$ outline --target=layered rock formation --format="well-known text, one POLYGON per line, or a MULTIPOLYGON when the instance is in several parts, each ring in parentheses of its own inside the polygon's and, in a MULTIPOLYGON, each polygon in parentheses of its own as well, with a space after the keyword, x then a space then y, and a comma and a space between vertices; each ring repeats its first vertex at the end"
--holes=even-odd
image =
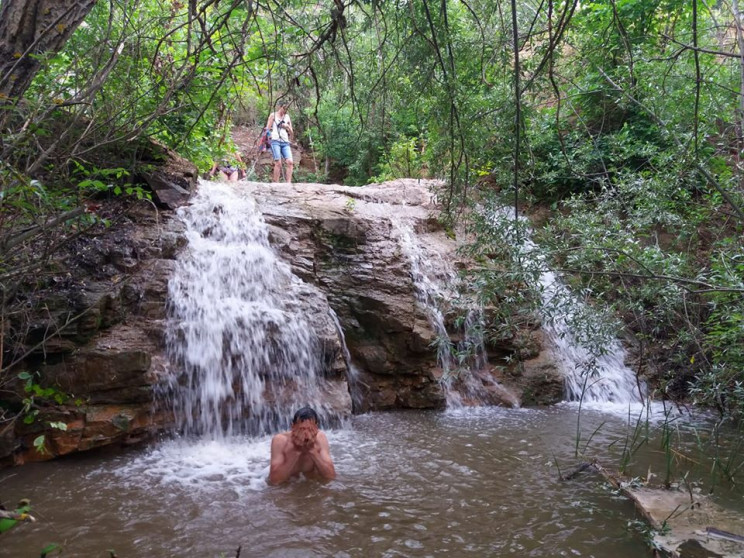
MULTIPOLYGON (((401 245, 401 230, 413 230, 423 259, 439 258, 448 265, 458 265, 457 244, 437 222, 438 210, 426 181, 401 180, 358 188, 312 184, 239 183, 235 187, 240 194, 254 196, 269 227, 270 243, 314 295, 306 297, 316 307, 309 318, 323 347, 325 374, 334 379, 333 395, 337 408, 350 405, 342 380, 351 364, 357 372, 351 378, 356 412, 398 408, 442 408, 447 397, 440 380, 442 372, 434 347, 439 336, 422 304, 412 277, 412 261, 401 245), (344 358, 340 339, 328 315, 331 308, 337 316, 348 346, 348 357, 344 358)), ((47 319, 38 322, 39 343, 22 368, 38 374, 40 386, 54 388, 64 399, 60 405, 44 407, 31 425, 18 423, 0 436, 0 459, 4 462, 46 458, 113 443, 138 441, 173 424, 169 409, 152 405, 154 384, 173 373, 165 355, 164 341, 167 283, 183 238, 178 220, 143 203, 127 227, 106 239, 82 241, 78 251, 88 270, 99 270, 64 295, 49 294, 47 319), (46 454, 35 453, 33 442, 41 432, 46 434, 46 454), (49 423, 66 423, 67 430, 49 429, 49 423), (60 328, 72 316, 75 322, 60 328), (57 328, 59 335, 47 334, 57 328)), ((484 401, 503 405, 551 403, 562 399, 562 381, 542 350, 539 331, 535 325, 515 337, 488 346, 489 364, 476 372, 473 382, 484 387, 484 401)), ((23 396, 21 380, 15 390, 23 396)))
MULTIPOLYGON (((0 422, 0 465, 45 459, 116 443, 131 444, 148 438, 174 422, 169 412, 153 407, 153 387, 169 368, 163 350, 167 287, 182 237, 180 225, 166 207, 164 212, 151 202, 143 200, 125 209, 119 201, 101 211, 101 218, 111 218, 111 225, 91 235, 80 235, 54 261, 50 279, 39 289, 27 295, 29 310, 24 333, 13 347, 15 354, 27 354, 8 374, 0 400, 5 411, 1 418, 16 417, 10 422, 0 422)), ((175 178, 172 202, 185 186, 193 189, 196 183, 196 168, 182 160, 183 166, 180 171, 170 164, 169 173, 175 178)), ((161 193, 167 189, 166 174, 160 174, 161 193)))
MULTIPOLYGON (((401 237, 408 226, 413 232, 422 258, 435 260, 434 269, 441 267, 439 279, 444 281, 453 268, 468 265, 457 257, 458 244, 438 221, 438 208, 433 197, 435 183, 419 180, 399 180, 360 188, 307 184, 274 184, 246 183, 242 184, 257 200, 271 231, 272 242, 300 278, 320 287, 341 322, 353 364, 359 370, 357 411, 399 408, 437 408, 445 405, 441 368, 436 356, 437 332, 421 303, 412 276, 412 261, 403 248, 401 237)), ((563 397, 562 379, 542 350, 539 331, 527 329, 514 338, 487 346, 490 366, 476 372, 475 382, 481 384, 480 402, 505 405, 554 403, 563 397), (494 386, 494 379, 505 385, 504 389, 494 386)), ((457 316, 449 315, 450 327, 457 316)))

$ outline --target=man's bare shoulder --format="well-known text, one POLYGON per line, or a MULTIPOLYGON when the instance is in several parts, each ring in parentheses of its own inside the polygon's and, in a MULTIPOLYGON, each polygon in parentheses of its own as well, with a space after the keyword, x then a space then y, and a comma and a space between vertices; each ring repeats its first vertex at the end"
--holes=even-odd
POLYGON ((281 432, 277 434, 272 438, 272 445, 276 444, 284 446, 290 439, 290 432, 281 432))

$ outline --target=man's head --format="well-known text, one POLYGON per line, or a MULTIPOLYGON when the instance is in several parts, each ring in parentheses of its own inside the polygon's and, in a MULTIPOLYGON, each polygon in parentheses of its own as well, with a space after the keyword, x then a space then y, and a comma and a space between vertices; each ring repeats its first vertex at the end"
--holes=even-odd
POLYGON ((291 435, 291 439, 295 446, 302 448, 312 447, 314 443, 319 430, 319 419, 317 414, 311 407, 303 407, 296 412, 292 420, 291 435))
POLYGON ((305 406, 297 411, 293 417, 292 422, 293 425, 297 423, 302 421, 311 420, 315 421, 316 425, 319 425, 319 418, 315 410, 308 406, 305 406))

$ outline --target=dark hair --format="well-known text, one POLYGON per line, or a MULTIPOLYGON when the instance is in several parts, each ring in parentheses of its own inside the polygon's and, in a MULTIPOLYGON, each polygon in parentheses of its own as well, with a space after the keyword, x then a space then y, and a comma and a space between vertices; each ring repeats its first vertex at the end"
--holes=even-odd
POLYGON ((297 411, 294 415, 292 420, 292 424, 302 421, 309 420, 313 420, 319 425, 320 423, 319 418, 315 410, 308 406, 305 406, 297 411))

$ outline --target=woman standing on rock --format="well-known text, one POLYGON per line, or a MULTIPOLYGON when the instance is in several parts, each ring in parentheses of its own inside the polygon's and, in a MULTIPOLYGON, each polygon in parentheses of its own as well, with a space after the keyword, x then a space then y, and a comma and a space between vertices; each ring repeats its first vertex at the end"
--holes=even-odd
POLYGON ((271 132, 271 148, 274 161, 273 174, 273 182, 279 182, 282 158, 285 160, 286 168, 286 182, 292 183, 293 161, 290 140, 293 136, 293 130, 291 120, 288 114, 286 105, 278 104, 275 112, 270 114, 266 126, 271 132))

